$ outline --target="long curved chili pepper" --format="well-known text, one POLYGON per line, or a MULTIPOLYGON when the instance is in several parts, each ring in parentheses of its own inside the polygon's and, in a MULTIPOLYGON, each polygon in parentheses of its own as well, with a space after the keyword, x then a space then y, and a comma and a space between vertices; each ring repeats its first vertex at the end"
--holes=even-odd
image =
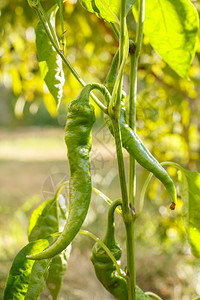
MULTIPOLYGON (((126 121, 126 112, 124 102, 125 95, 122 93, 121 109, 120 114, 120 126, 122 139, 122 143, 123 147, 127 150, 129 154, 133 156, 138 163, 143 167, 154 174, 165 186, 171 198, 172 202, 170 209, 174 209, 176 202, 176 192, 174 184, 171 178, 164 168, 160 164, 156 159, 150 152, 136 133, 136 132, 129 127, 126 121)), ((119 56, 117 51, 113 59, 109 72, 105 81, 105 83, 111 94, 115 83, 115 79, 117 75, 119 56)), ((111 118, 107 115, 105 115, 104 118, 108 128, 114 137, 113 127, 111 118)))
POLYGON ((42 252, 32 256, 26 256, 30 259, 44 259, 53 257, 65 249, 72 241, 80 229, 84 221, 88 211, 91 197, 91 189, 90 162, 91 140, 91 133, 93 125, 95 121, 95 115, 93 106, 89 102, 89 97, 91 90, 98 89, 104 96, 108 104, 110 99, 110 95, 107 89, 102 85, 93 83, 95 84, 89 84, 84 87, 77 98, 70 103, 68 110, 66 127, 65 132, 65 141, 67 146, 70 171, 69 194, 69 202, 68 217, 63 231, 54 244, 51 245, 42 252))
POLYGON ((54 244, 53 244, 42 252, 29 257, 31 259, 38 259, 51 258, 65 249, 72 241, 80 229, 87 214, 91 197, 91 185, 90 166, 91 132, 95 119, 94 108, 89 102, 89 94, 91 90, 91 85, 84 87, 78 97, 70 103, 68 111, 65 133, 65 141, 67 146, 70 171, 69 194, 69 202, 68 217, 63 231, 54 244))
MULTIPOLYGON (((151 172, 163 183, 167 190, 170 196, 173 203, 176 204, 176 192, 174 184, 171 178, 164 168, 160 164, 156 159, 150 152, 139 137, 128 125, 126 121, 126 112, 124 104, 122 103, 120 115, 120 126, 122 139, 122 143, 123 147, 127 150, 129 154, 133 156, 140 165, 146 169, 151 172)), ((104 119, 112 135, 114 135, 111 118, 107 114, 104 119)))

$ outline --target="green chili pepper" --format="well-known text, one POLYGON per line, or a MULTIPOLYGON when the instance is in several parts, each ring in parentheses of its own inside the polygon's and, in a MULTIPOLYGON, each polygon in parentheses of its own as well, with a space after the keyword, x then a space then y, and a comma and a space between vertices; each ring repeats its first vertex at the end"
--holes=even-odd
MULTIPOLYGON (((117 270, 112 260, 108 255, 104 249, 100 246, 98 242, 96 242, 92 250, 91 260, 93 264, 97 278, 102 284, 116 299, 121 300, 128 300, 128 286, 125 274, 123 270, 119 269, 120 271, 118 275, 117 270)), ((117 261, 118 264, 120 264, 120 260, 122 253, 120 246, 116 243, 114 235, 115 224, 114 223, 114 214, 116 207, 122 203, 121 199, 116 199, 111 205, 108 212, 107 232, 103 240, 103 242, 107 247, 117 261)), ((151 300, 151 298, 146 295, 137 285, 136 288, 137 300, 151 300)))
MULTIPOLYGON (((102 247, 97 243, 93 246, 91 260, 94 266, 96 275, 98 279, 103 285, 116 299, 123 300, 127 300, 128 296, 127 283, 125 278, 121 276, 116 273, 116 268, 113 262, 102 247)), ((117 199, 116 201, 112 203, 109 209, 108 215, 107 232, 103 240, 104 243, 112 253, 116 260, 120 260, 122 252, 120 246, 115 242, 114 231, 114 212, 117 206, 121 204, 121 199, 117 199)), ((123 273, 123 271, 120 272, 123 273)))
POLYGON ((90 158, 91 142, 91 132, 95 119, 94 108, 89 102, 89 94, 91 90, 91 84, 83 88, 77 99, 74 100, 70 103, 67 116, 67 120, 65 132, 65 140, 68 151, 68 157, 70 169, 69 198, 69 208, 68 217, 63 232, 54 244, 42 252, 27 258, 34 259, 38 259, 51 258, 65 249, 72 241, 80 229, 87 214, 90 202, 91 194, 90 158))
MULTIPOLYGON (((123 147, 127 150, 129 154, 133 156, 138 163, 143 167, 154 174, 165 186, 172 200, 172 204, 169 209, 174 209, 176 201, 176 192, 173 181, 164 168, 160 164, 156 159, 150 152, 143 143, 137 134, 128 125, 126 121, 126 112, 124 103, 125 93, 123 93, 122 96, 120 118, 120 126, 121 130, 122 142, 123 147)), ((111 94, 115 83, 119 58, 118 51, 117 51, 113 59, 110 70, 107 76, 105 83, 111 94)), ((114 135, 112 122, 111 118, 105 114, 104 119, 112 135, 114 135)))
MULTIPOLYGON (((122 138, 122 142, 123 146, 128 152, 128 153, 132 155, 140 165, 146 169, 151 172, 163 183, 171 197, 173 203, 176 204, 176 192, 173 181, 164 168, 160 164, 156 159, 150 152, 143 143, 137 134, 127 125, 126 118, 126 112, 125 107, 123 101, 122 103, 120 115, 120 125, 122 138)), ((112 135, 114 135, 112 124, 110 117, 106 115, 105 117, 105 121, 112 135)))
POLYGON ((78 97, 70 103, 67 116, 67 120, 65 132, 65 140, 68 151, 68 157, 70 169, 69 196, 69 211, 67 220, 63 231, 55 243, 45 250, 44 251, 33 256, 28 256, 29 259, 44 259, 53 257, 65 249, 72 241, 80 229, 84 221, 88 211, 91 197, 91 189, 90 162, 91 140, 91 133, 93 125, 95 121, 95 115, 93 106, 89 102, 89 95, 92 89, 99 89, 104 96, 107 102, 109 102, 110 96, 109 92, 103 85, 97 84, 87 84, 82 90, 78 97))

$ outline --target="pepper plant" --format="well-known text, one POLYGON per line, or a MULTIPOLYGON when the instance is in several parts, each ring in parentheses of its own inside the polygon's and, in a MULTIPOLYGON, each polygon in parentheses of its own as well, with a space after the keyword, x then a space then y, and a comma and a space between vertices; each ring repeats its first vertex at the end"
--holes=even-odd
POLYGON ((143 210, 145 194, 152 176, 156 177, 165 187, 171 199, 170 209, 175 210, 177 200, 176 189, 172 180, 164 167, 169 165, 179 170, 180 193, 187 211, 186 224, 187 231, 193 255, 200 258, 200 173, 189 171, 174 162, 159 162, 149 151, 136 133, 136 107, 138 62, 142 45, 143 31, 148 38, 152 46, 172 69, 181 77, 187 78, 189 68, 195 53, 198 30, 198 15, 196 9, 189 0, 179 0, 175 1, 167 0, 79 0, 89 13, 94 13, 100 18, 109 23, 118 39, 119 47, 112 62, 104 84, 94 83, 86 84, 73 67, 65 54, 66 46, 63 13, 63 0, 56 0, 53 6, 49 10, 45 11, 40 0, 28 0, 29 5, 38 14, 39 22, 35 30, 36 36, 37 55, 42 77, 51 93, 59 106, 61 101, 64 81, 63 63, 68 68, 83 87, 76 99, 71 102, 68 108, 65 136, 70 170, 70 176, 69 181, 62 184, 52 199, 46 201, 33 212, 30 221, 28 231, 29 243, 15 256, 7 281, 4 294, 4 299, 38 299, 46 284, 53 299, 57 299, 62 285, 62 278, 66 269, 71 249, 71 244, 78 233, 89 236, 96 242, 92 250, 91 259, 98 279, 108 291, 117 299, 125 300, 162 299, 152 292, 142 291, 136 284, 134 245, 134 229, 143 210), (104 115, 104 120, 115 141, 121 194, 119 199, 111 200, 103 192, 92 187, 90 169, 91 131, 96 118, 92 101, 98 106, 104 115), (100 195, 109 205, 107 224, 107 231, 103 239, 98 238, 94 233, 81 229, 89 208, 92 189, 100 195), (115 240, 115 230, 114 214, 116 210, 120 215, 125 227, 126 250, 127 265, 125 270, 120 269, 121 247, 115 240), (150 173, 143 185, 138 203, 136 203, 136 161, 150 173), (137 23, 134 41, 130 40, 126 19, 128 13, 132 13, 137 23), (123 86, 124 70, 126 63, 130 69, 129 84, 129 95, 124 94, 123 86), (69 183, 69 205, 68 210, 61 200, 60 191, 69 183), (126 181, 123 151, 123 146, 129 154, 129 171, 128 186, 126 181), (59 13, 60 24, 63 34, 59 40, 56 30, 56 17, 59 13), (93 88, 99 90, 103 97, 102 101, 92 92, 93 88))

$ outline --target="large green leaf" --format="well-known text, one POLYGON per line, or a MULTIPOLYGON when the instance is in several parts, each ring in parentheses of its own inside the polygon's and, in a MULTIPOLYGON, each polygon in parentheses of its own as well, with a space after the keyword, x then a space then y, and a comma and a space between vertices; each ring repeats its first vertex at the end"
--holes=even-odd
MULTIPOLYGON (((187 78, 189 67, 192 61, 195 51, 197 39, 199 22, 198 19, 198 14, 196 10, 189 0, 146 0, 144 28, 144 33, 149 39, 152 46, 159 54, 170 66, 174 71, 182 77, 187 78)), ((137 5, 133 7, 133 13, 137 21, 137 5)))
POLYGON ((61 186, 58 190, 53 198, 42 203, 39 207, 34 210, 30 219, 28 234, 30 243, 21 250, 16 256, 10 271, 7 282, 5 292, 4 299, 23 300, 21 299, 30 300, 37 300, 44 287, 46 282, 49 289, 54 299, 57 299, 62 283, 62 278, 67 267, 67 261, 69 257, 71 248, 70 246, 59 255, 52 259, 48 259, 36 261, 27 259, 26 255, 35 254, 44 250, 51 243, 55 241, 56 237, 55 235, 51 236, 50 235, 63 229, 64 224, 66 220, 66 206, 64 197, 60 195, 60 191, 63 186, 61 186), (44 238, 48 236, 48 240, 44 238), (55 282, 51 281, 55 279, 55 282))
POLYGON ((184 202, 184 212, 187 208, 187 214, 186 221, 187 219, 186 227, 189 237, 191 247, 193 255, 199 258, 200 256, 200 173, 188 171, 182 168, 180 168, 181 172, 184 176, 181 180, 181 186, 180 191, 182 198, 184 202))
MULTIPOLYGON (((16 256, 11 267, 6 284, 5 290, 4 293, 4 300, 12 299, 13 300, 23 300, 27 292, 32 269, 35 262, 34 260, 30 260, 25 257, 28 255, 33 255, 44 250, 46 248, 53 242, 54 242, 57 237, 53 237, 49 237, 48 239, 41 239, 30 243, 23 248, 16 256)), ((40 265, 41 261, 37 263, 38 267, 36 268, 40 268, 40 265)), ((42 279, 39 276, 38 280, 42 279)))
MULTIPOLYGON (((62 97, 63 91, 63 86, 65 81, 64 74, 62 67, 62 59, 57 53, 55 49, 52 45, 40 21, 35 29, 36 35, 36 39, 37 55, 39 63, 41 74, 50 92, 55 100, 57 105, 59 105, 62 97)), ((55 28, 55 17, 58 6, 54 5, 47 13, 47 17, 51 23, 55 35, 56 37, 55 28)))
MULTIPOLYGON (((89 11, 97 14, 97 16, 103 19, 108 22, 118 22, 119 24, 120 16, 120 12, 121 0, 80 0, 81 4, 89 11)), ((135 2, 135 0, 127 0, 126 3, 126 13, 128 13, 135 2)))

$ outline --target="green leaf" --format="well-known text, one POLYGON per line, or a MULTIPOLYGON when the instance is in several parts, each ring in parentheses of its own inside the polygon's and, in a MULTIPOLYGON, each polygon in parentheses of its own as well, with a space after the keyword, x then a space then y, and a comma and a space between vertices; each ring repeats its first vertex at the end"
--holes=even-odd
POLYGON ((28 235, 29 241, 32 241, 40 239, 45 237, 52 233, 58 232, 59 231, 58 224, 59 224, 57 211, 57 198, 56 196, 48 200, 43 203, 37 208, 36 208, 32 214, 30 219, 28 231, 28 235))
POLYGON ((30 278, 32 269, 35 262, 34 260, 30 260, 25 257, 28 255, 33 255, 44 250, 46 248, 53 242, 54 242, 57 237, 55 234, 54 236, 47 237, 49 238, 47 239, 41 239, 30 243, 23 248, 16 256, 11 267, 6 284, 5 290, 4 293, 4 300, 12 299, 13 300, 20 300, 24 299, 25 296, 28 289, 29 283, 30 278))
MULTIPOLYGON (((63 230, 66 220, 67 210, 65 200, 63 196, 59 193, 62 186, 61 186, 53 198, 48 200, 43 203, 37 208, 34 211, 31 216, 29 226, 28 233, 30 241, 42 238, 52 233, 63 230)), ((32 299, 34 293, 40 294, 44 287, 45 281, 53 300, 57 299, 59 293, 62 285, 62 279, 64 274, 67 269, 67 261, 70 255, 71 249, 70 245, 67 249, 60 254, 56 256, 51 260, 45 260, 42 265, 40 261, 36 261, 31 274, 30 283, 29 288, 27 292, 26 300, 32 299), (38 274, 42 278, 38 282, 38 274)))
MULTIPOLYGON (((64 187, 64 183, 58 190, 53 198, 42 203, 39 207, 35 209, 31 216, 28 231, 29 239, 30 243, 26 246, 17 254, 10 271, 7 282, 5 292, 4 299, 19 299, 32 300, 37 299, 42 291, 49 276, 49 269, 50 271, 50 278, 53 278, 52 272, 56 275, 54 285, 54 295, 59 293, 62 283, 62 278, 67 266, 67 260, 70 254, 71 246, 70 246, 56 258, 37 261, 27 259, 25 255, 31 255, 42 251, 49 246, 50 243, 54 242, 57 236, 55 233, 63 229, 66 219, 67 211, 64 197, 60 194, 60 190, 64 187), (44 238, 48 236, 45 240, 44 238)), ((53 281, 51 286, 53 286, 53 281)), ((57 296, 53 298, 56 299, 57 296)))
MULTIPOLYGON (((49 273, 47 278, 46 281, 47 287, 53 299, 54 300, 56 300, 61 289, 63 276, 67 269, 67 262, 69 258, 71 250, 71 245, 69 245, 63 252, 53 258, 49 269, 49 273)), ((58 207, 59 223, 59 231, 63 231, 64 225, 66 221, 67 210, 64 197, 61 195, 59 195, 58 207)))
MULTIPOLYGON (((144 33, 149 39, 152 46, 177 74, 184 78, 188 78, 188 70, 194 56, 198 33, 199 24, 197 11, 189 0, 146 0, 144 28, 144 33)), ((133 8, 133 14, 137 20, 137 6, 133 8)))
MULTIPOLYGON (((63 86, 65 81, 64 74, 62 67, 62 60, 55 50, 50 41, 40 21, 35 29, 36 35, 36 39, 37 55, 39 63, 40 70, 43 78, 50 92, 54 98, 56 102, 57 106, 59 106, 63 93, 63 86)), ((56 37, 55 28, 55 18, 56 12, 58 8, 56 5, 47 12, 47 16, 52 25, 56 37)))
POLYGON ((51 267, 50 265, 48 277, 46 281, 47 287, 53 299, 54 300, 56 300, 61 289, 62 284, 62 280, 63 276, 67 269, 67 263, 70 255, 71 247, 72 246, 68 246, 65 251, 54 257, 52 260, 51 267))
MULTIPOLYGON (((119 23, 120 17, 120 11, 121 1, 119 0, 80 0, 81 4, 90 12, 96 13, 98 17, 103 19, 108 22, 115 22, 119 23)), ((135 2, 135 0, 127 0, 126 3, 126 13, 128 13, 132 7, 135 2)))
POLYGON ((189 237, 191 247, 193 255, 199 258, 200 256, 200 173, 188 171, 182 168, 180 168, 181 172, 184 176, 181 181, 181 188, 180 190, 181 196, 184 202, 184 206, 187 207, 187 223, 186 227, 189 237))
POLYGON ((95 0, 80 0, 80 2, 84 8, 86 8, 88 11, 93 13, 98 12, 97 8, 95 8, 94 1, 95 0))
POLYGON ((59 231, 62 231, 66 220, 67 211, 64 197, 61 194, 57 193, 56 194, 53 198, 48 200, 44 202, 38 207, 34 210, 31 216, 28 229, 28 235, 29 241, 33 241, 39 239, 44 238, 49 235, 53 233, 55 233, 59 231))
POLYGON ((29 281, 29 283, 26 295, 24 299, 27 300, 37 300, 39 296, 43 290, 45 285, 46 279, 48 275, 49 269, 48 271, 51 261, 53 260, 49 259, 43 259, 45 260, 36 261, 34 262, 31 273, 29 281))

